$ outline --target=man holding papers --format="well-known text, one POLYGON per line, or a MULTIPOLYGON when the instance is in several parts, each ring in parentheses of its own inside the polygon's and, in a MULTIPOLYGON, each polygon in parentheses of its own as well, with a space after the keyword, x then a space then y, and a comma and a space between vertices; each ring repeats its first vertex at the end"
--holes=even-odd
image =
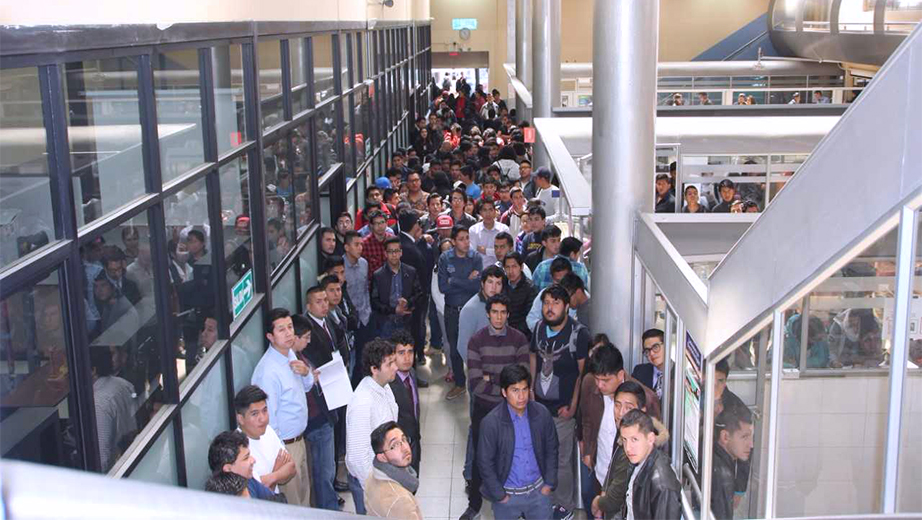
MULTIPOLYGON (((308 422, 304 435, 311 457, 311 475, 313 487, 312 505, 318 508, 339 511, 338 496, 333 487, 335 472, 334 439, 334 426, 337 415, 329 410, 320 384, 315 384, 306 395, 308 406, 308 422)), ((333 359, 329 335, 324 342, 322 337, 325 333, 323 325, 327 307, 325 291, 316 286, 307 292, 308 310, 308 317, 296 315, 292 317, 296 336, 294 349, 299 359, 315 369, 325 364, 333 359), (319 318, 310 312, 323 310, 323 317, 319 318), (316 319, 322 324, 317 326, 316 319)))
POLYGON ((362 359, 364 377, 359 384, 347 409, 346 446, 346 465, 350 474, 349 485, 352 492, 357 514, 364 515, 366 511, 364 503, 364 485, 371 473, 375 454, 369 441, 371 433, 376 427, 389 421, 398 421, 398 406, 389 383, 395 379, 398 368, 396 362, 395 348, 393 344, 380 338, 376 339, 366 344, 362 359))

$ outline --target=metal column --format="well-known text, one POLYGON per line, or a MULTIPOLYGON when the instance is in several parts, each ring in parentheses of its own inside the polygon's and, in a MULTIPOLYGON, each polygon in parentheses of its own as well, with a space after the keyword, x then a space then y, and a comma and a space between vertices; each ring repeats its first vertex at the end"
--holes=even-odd
MULTIPOLYGON (((655 138, 654 131, 656 98, 658 20, 659 2, 655 0, 623 0, 615 2, 594 2, 593 83, 597 91, 607 93, 594 99, 592 148, 593 154, 593 257, 605 260, 593 263, 592 290, 593 298, 592 331, 607 333, 616 345, 630 347, 632 315, 634 303, 632 296, 633 232, 638 211, 652 212, 653 186, 651 178, 655 165, 655 138)), ((542 72, 534 68, 536 83, 542 72)), ((536 38, 536 55, 542 42, 536 38)))
MULTIPOLYGON (((516 0, 515 19, 515 56, 516 76, 530 91, 532 86, 532 51, 531 47, 532 35, 532 0, 516 0)), ((516 108, 518 121, 531 118, 524 102, 516 95, 516 108)))
MULTIPOLYGON (((534 118, 552 118, 552 107, 560 105, 560 31, 561 9, 560 0, 533 0, 532 59, 533 82, 532 89, 534 118)), ((541 143, 541 137, 537 135, 534 150, 534 168, 551 165, 546 151, 541 143)))

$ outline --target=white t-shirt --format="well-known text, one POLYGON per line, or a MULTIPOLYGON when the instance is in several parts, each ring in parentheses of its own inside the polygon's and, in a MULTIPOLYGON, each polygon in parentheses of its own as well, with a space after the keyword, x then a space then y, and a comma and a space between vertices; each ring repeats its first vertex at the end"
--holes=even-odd
POLYGON ((597 438, 597 452, 595 467, 595 472, 598 482, 604 485, 611 461, 612 453, 615 440, 617 433, 617 428, 615 424, 613 406, 614 405, 613 396, 603 396, 604 405, 604 409, 600 426, 597 438))
MULTIPOLYGON (((284 444, 271 426, 267 425, 266 432, 258 439, 248 438, 250 451, 256 462, 253 469, 253 477, 258 480, 263 476, 272 472, 277 457, 280 449, 285 450, 284 444)), ((271 490, 276 493, 279 493, 278 484, 271 490)))

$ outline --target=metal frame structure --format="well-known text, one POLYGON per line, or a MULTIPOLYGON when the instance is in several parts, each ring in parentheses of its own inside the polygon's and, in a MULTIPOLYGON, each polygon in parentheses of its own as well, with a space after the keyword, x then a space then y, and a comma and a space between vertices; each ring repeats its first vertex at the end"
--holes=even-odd
POLYGON ((161 361, 163 404, 108 473, 114 477, 129 477, 165 430, 172 425, 175 480, 181 486, 188 485, 181 410, 215 367, 223 362, 227 410, 233 424, 234 363, 231 346, 252 323, 273 307, 273 292, 284 280, 294 278, 296 312, 303 311, 302 293, 311 282, 301 279, 301 258, 317 264, 316 235, 320 222, 321 190, 328 189, 331 216, 358 204, 357 194, 382 173, 393 149, 408 144, 409 127, 416 114, 425 113, 429 104, 427 84, 431 63, 431 30, 428 22, 401 21, 373 22, 247 22, 175 24, 164 30, 148 25, 54 27, 1 27, 0 69, 29 68, 36 70, 40 83, 52 209, 56 241, 13 264, 0 267, 0 300, 28 290, 51 273, 58 273, 69 377, 68 396, 79 458, 78 469, 101 471, 84 307, 83 272, 80 247, 137 216, 145 217, 149 225, 155 284, 156 327, 155 338, 161 361), (171 310, 164 205, 168 198, 196 183, 205 183, 211 251, 224 251, 219 172, 223 166, 241 161, 246 163, 255 297, 236 319, 230 316, 224 254, 215 254, 211 264, 217 273, 216 297, 218 341, 180 385, 173 349, 179 326, 171 310), (137 82, 145 192, 129 203, 79 228, 71 168, 65 83, 65 64, 115 56, 135 58, 138 67, 129 74, 137 82), (310 220, 275 270, 270 273, 266 237, 264 149, 304 124, 310 132, 310 172, 317 172, 316 120, 333 108, 338 136, 349 127, 349 142, 355 144, 355 98, 369 101, 362 133, 364 150, 361 161, 341 159, 356 148, 339 141, 336 152, 341 161, 332 164, 323 176, 309 174, 310 220), (162 182, 154 59, 160 52, 196 50, 204 162, 168 182, 162 182), (241 45, 244 120, 247 133, 239 145, 219 153, 216 129, 214 50, 230 44, 241 45), (313 37, 332 35, 333 95, 319 103, 314 103, 313 37), (259 48, 268 44, 280 55, 281 94, 273 98, 260 94, 259 48), (268 103, 281 104, 281 119, 267 129, 261 113, 268 103), (293 85, 291 55, 302 57, 303 85, 293 85), (307 91, 308 106, 294 114, 292 94, 307 91))

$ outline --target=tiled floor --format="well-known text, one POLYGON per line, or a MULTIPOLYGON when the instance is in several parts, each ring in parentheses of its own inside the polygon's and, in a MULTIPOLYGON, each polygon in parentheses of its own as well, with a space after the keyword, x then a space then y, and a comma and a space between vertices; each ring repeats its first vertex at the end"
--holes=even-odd
MULTIPOLYGON (((420 487, 416 496, 426 520, 438 520, 457 519, 466 509, 468 502, 462 473, 465 457, 469 421, 468 394, 447 402, 444 397, 453 385, 443 380, 447 370, 444 357, 429 358, 427 365, 418 368, 419 375, 430 382, 430 387, 421 391, 422 456, 420 471, 420 487)), ((493 520, 490 502, 484 502, 481 512, 481 520, 493 520)), ((354 505, 349 492, 339 494, 346 500, 345 511, 354 512, 354 505)))

